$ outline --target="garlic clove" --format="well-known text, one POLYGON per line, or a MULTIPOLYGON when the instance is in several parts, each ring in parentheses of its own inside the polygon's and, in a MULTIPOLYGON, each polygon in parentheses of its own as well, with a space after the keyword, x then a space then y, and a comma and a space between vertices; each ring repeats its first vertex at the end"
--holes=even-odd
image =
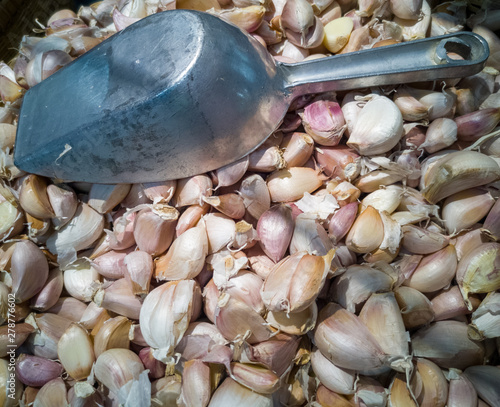
POLYGON ((148 347, 143 347, 138 354, 145 368, 149 370, 149 375, 148 373, 150 379, 158 379, 165 376, 166 369, 166 365, 154 358, 152 349, 148 347))
POLYGON ((312 330, 313 330, 316 324, 318 309, 316 304, 314 301, 309 307, 302 311, 292 313, 288 313, 284 311, 278 312, 269 311, 265 319, 269 325, 274 328, 291 335, 303 335, 312 330))
POLYGON ((375 208, 368 206, 364 211, 360 213, 354 222, 346 237, 346 246, 352 251, 359 253, 368 253, 378 248, 384 239, 384 225, 379 212, 375 208))
POLYGON ((135 295, 144 296, 149 292, 150 283, 154 268, 153 260, 150 254, 142 251, 134 251, 127 254, 124 259, 124 263, 126 267, 124 274, 125 279, 127 280, 132 290, 135 295))
POLYGON ((368 101, 359 114, 356 122, 348 140, 347 145, 355 149, 362 155, 374 155, 386 153, 392 149, 399 142, 403 135, 403 118, 401 113, 396 104, 386 97, 375 95, 368 101), (382 111, 384 112, 383 121, 380 112, 382 111))
POLYGON ((174 237, 176 222, 180 213, 175 208, 168 206, 163 206, 161 211, 146 209, 141 210, 136 216, 134 224, 134 239, 139 249, 148 253, 151 255, 156 256, 166 251, 171 244, 174 237))
POLYGON ((93 301, 100 307, 131 319, 139 319, 142 306, 142 301, 134 295, 126 279, 122 278, 113 282, 105 288, 100 288, 93 297, 93 301))
POLYGON ((357 215, 358 209, 358 202, 351 202, 337 210, 331 218, 329 224, 328 229, 328 233, 330 238, 333 242, 335 244, 342 240, 343 238, 348 232, 355 220, 357 215))
POLYGON ((79 380, 86 379, 90 374, 93 365, 95 361, 95 355, 92 340, 86 330, 86 329, 77 324, 73 323, 66 330, 59 340, 57 347, 58 358, 67 373, 75 380, 79 380), (78 351, 74 352, 76 348, 78 351))
POLYGON ((402 318, 406 329, 411 329, 425 325, 426 325, 435 320, 435 313, 431 301, 423 294, 419 291, 410 287, 406 287, 402 286, 395 289, 394 292, 395 298, 401 311, 402 318))
POLYGON ((484 340, 484 338, 494 338, 500 336, 500 318, 496 310, 497 310, 500 300, 500 294, 496 292, 489 292, 477 309, 472 313, 471 322, 469 325, 469 329, 468 333, 470 338, 476 340, 484 340))
POLYGON ((146 197, 155 203, 161 203, 168 204, 172 198, 175 192, 177 183, 176 184, 176 180, 160 182, 148 183, 142 183, 144 193, 146 197))
POLYGON ((393 378, 389 388, 389 405, 392 406, 418 407, 418 405, 410 392, 411 386, 409 390, 407 385, 403 374, 398 374, 393 378))
POLYGON ((98 213, 85 203, 80 203, 72 219, 58 231, 52 234, 48 239, 46 244, 50 252, 57 255, 59 263, 62 266, 76 259, 76 252, 88 248, 99 238, 103 231, 104 225, 104 219, 102 215, 98 213))
POLYGON ((463 374, 456 374, 456 373, 452 375, 450 370, 449 387, 447 403, 448 407, 474 407, 478 406, 478 398, 477 393, 471 381, 463 374))
POLYGON ((441 216, 448 232, 454 234, 462 231, 471 227, 487 215, 495 202, 495 200, 488 191, 480 188, 471 188, 451 195, 445 199, 442 205, 441 216))
POLYGON ((333 176, 338 177, 343 180, 353 180, 359 176, 361 168, 359 154, 355 152, 352 148, 343 145, 339 145, 334 147, 326 147, 316 148, 315 153, 315 157, 324 172, 328 176, 333 176))
POLYGON ((76 211, 78 203, 75 192, 71 188, 64 184, 52 184, 47 186, 47 195, 52 209, 55 215, 52 219, 52 223, 57 231, 59 229, 70 221, 76 211))
POLYGON ((203 174, 187 178, 185 178, 177 181, 177 187, 171 202, 177 208, 197 204, 202 205, 202 196, 210 196, 212 193, 212 181, 207 175, 203 174))
POLYGON ((486 108, 459 116, 454 119, 457 126, 457 131, 458 139, 464 141, 475 141, 494 130, 500 121, 500 108, 486 108))
POLYGON ((280 382, 279 377, 270 370, 256 364, 249 364, 234 362, 231 365, 231 369, 230 373, 232 378, 240 384, 260 394, 272 394, 278 389, 280 382))
POLYGON ((361 202, 361 210, 367 209, 365 207, 371 206, 375 209, 379 211, 385 211, 389 214, 393 213, 398 207, 400 205, 403 193, 403 188, 398 185, 389 185, 389 186, 381 188, 367 195, 361 202))
POLYGON ((428 118, 428 112, 429 108, 418 101, 415 97, 411 95, 406 86, 402 86, 397 88, 396 92, 393 99, 395 104, 400 110, 402 114, 404 120, 409 121, 417 121, 424 120, 428 118))
POLYGON ((481 229, 481 233, 483 233, 488 237, 493 240, 498 241, 500 240, 500 223, 499 219, 500 213, 500 201, 498 198, 495 203, 490 210, 487 216, 481 229))
POLYGON ((241 219, 245 214, 245 208, 243 200, 238 194, 232 193, 217 196, 203 197, 203 201, 207 203, 212 207, 216 209, 220 212, 233 219, 241 219))
POLYGON ((112 317, 109 314, 106 309, 97 306, 94 302, 90 302, 80 318, 79 323, 88 330, 92 330, 96 327, 99 327, 108 319, 112 317))
POLYGON ((243 386, 231 378, 227 377, 214 393, 208 406, 211 407, 219 407, 232 406, 236 405, 240 407, 272 407, 273 405, 272 399, 270 395, 266 395, 255 392, 244 386, 243 386))
POLYGON ((303 113, 300 114, 304 128, 309 136, 313 138, 316 143, 327 146, 335 146, 339 143, 346 128, 344 117, 340 106, 337 102, 328 100, 318 100, 305 107, 303 113))
POLYGON ((217 186, 218 188, 226 186, 234 185, 243 177, 247 170, 249 165, 249 159, 248 155, 235 162, 220 168, 215 171, 218 182, 217 186))
POLYGON ((253 218, 258 219, 266 210, 270 208, 271 199, 269 190, 263 178, 259 174, 254 174, 244 178, 239 189, 239 193, 242 197, 247 211, 253 218))
POLYGON ((300 34, 304 38, 306 33, 314 25, 314 13, 311 4, 305 0, 293 0, 285 2, 281 15, 280 21, 282 27, 300 34))
POLYGON ((38 392, 35 398, 33 405, 38 407, 61 407, 68 406, 67 391, 65 383, 62 378, 56 378, 46 383, 38 392))
POLYGON ((196 225, 202 217, 202 216, 206 214, 211 207, 206 203, 202 205, 192 205, 187 208, 180 216, 176 225, 176 236, 178 237, 187 230, 191 228, 196 226, 196 225))
POLYGON ((33 297, 31 299, 30 303, 30 307, 38 311, 45 311, 55 305, 61 295, 63 288, 64 284, 63 275, 59 268, 54 268, 48 273, 48 277, 43 288, 33 297))
POLYGON ((63 368, 60 363, 47 359, 22 353, 16 360, 16 372, 18 380, 27 386, 42 387, 48 382, 61 376, 63 372, 63 368))
POLYGON ((165 283, 152 290, 146 297, 140 313, 139 319, 142 333, 148 345, 154 349, 154 357, 159 360, 165 363, 170 362, 175 346, 178 344, 186 330, 193 315, 197 315, 201 306, 201 290, 197 283, 193 280, 179 280, 165 283))
POLYGON ((319 405, 324 406, 347 407, 354 407, 355 405, 342 396, 330 390, 326 387, 322 385, 319 385, 316 391, 316 399, 319 405))
POLYGON ((55 215, 47 195, 47 181, 43 178, 39 176, 31 174, 24 179, 19 192, 19 202, 22 208, 28 213, 34 217, 40 219, 46 219, 54 217, 55 215))
POLYGON ((55 315, 63 317, 74 322, 79 322, 87 308, 87 304, 79 300, 72 297, 60 297, 52 307, 47 310, 47 312, 55 315))
POLYGON ((96 268, 92 266, 92 264, 85 259, 79 259, 73 263, 63 272, 64 287, 71 296, 79 300, 86 302, 91 301, 93 296, 99 287, 99 283, 101 279, 96 268))
POLYGON ((358 265, 348 266, 345 272, 333 280, 329 290, 329 295, 331 299, 345 308, 350 312, 354 313, 360 310, 363 303, 373 294, 371 293, 388 291, 392 288, 393 280, 390 276, 374 268, 358 265))
POLYGON ((469 293, 486 293, 500 289, 500 275, 496 272, 500 259, 500 244, 496 243, 486 243, 468 252, 459 262, 456 275, 456 280, 458 284, 469 309, 471 309, 471 305, 468 299, 469 293))
POLYGON ((279 146, 284 149, 283 158, 289 167, 299 167, 304 166, 311 156, 314 150, 314 141, 312 137, 305 133, 298 132, 294 132, 284 137, 282 144, 279 146))
POLYGON ((123 201, 130 191, 131 187, 131 184, 117 184, 113 185, 109 184, 92 184, 92 186, 89 195, 88 205, 94 209, 99 213, 103 214, 111 212, 114 208, 123 201))
POLYGON ((121 348, 128 349, 130 344, 130 341, 128 336, 130 328, 132 324, 126 317, 118 316, 117 317, 106 320, 94 336, 94 346, 93 346, 95 357, 97 358, 104 352, 109 349, 121 348))
POLYGON ((408 279, 403 283, 424 293, 434 292, 441 289, 447 287, 455 276, 457 268, 457 259, 455 247, 450 245, 434 253, 424 256, 416 269, 408 279))
POLYGON ((24 227, 24 216, 22 211, 15 205, 7 200, 0 194, 0 239, 3 241, 8 238, 13 237, 17 235, 23 231, 24 227))
POLYGON ((49 276, 49 267, 48 262, 43 252, 35 244, 28 240, 22 240, 15 244, 10 261, 10 273, 12 280, 12 293, 14 294, 16 303, 21 303, 31 298, 40 292, 43 288, 49 276))
POLYGON ((241 29, 249 33, 255 31, 261 24, 266 11, 266 8, 261 5, 250 5, 246 7, 236 7, 229 9, 218 10, 214 13, 221 18, 237 26, 241 29))
POLYGON ((316 220, 316 216, 308 213, 304 213, 297 216, 295 220, 295 225, 290 245, 289 250, 292 255, 301 252, 306 252, 312 254, 316 254, 323 256, 327 254, 333 248, 333 244, 329 238, 327 233, 323 226, 316 220))
POLYGON ((432 361, 442 368, 451 368, 464 369, 470 366, 482 363, 485 351, 482 343, 470 340, 467 335, 467 324, 456 321, 449 320, 435 322, 428 326, 420 329, 413 334, 411 340, 413 352, 414 356, 426 358, 432 361))
POLYGON ((450 238, 440 233, 435 232, 410 224, 402 226, 402 231, 403 235, 402 242, 402 247, 415 254, 430 254, 440 250, 447 246, 449 244, 450 238))
POLYGON ((442 199, 454 194, 473 187, 477 187, 494 181, 500 178, 500 168, 496 162, 491 158, 483 154, 472 151, 458 151, 447 154, 442 157, 423 174, 424 187, 422 194, 427 201, 431 203, 436 203, 442 199))
POLYGON ((279 170, 272 173, 267 179, 267 185, 272 202, 287 202, 296 200, 302 198, 305 192, 312 193, 321 186, 322 182, 320 175, 314 169, 303 167, 294 167, 286 169, 279 170))
POLYGON ((341 394, 353 394, 355 391, 354 387, 355 373, 351 371, 344 369, 338 367, 327 359, 317 348, 311 354, 311 366, 316 376, 325 387, 334 392, 341 394))
POLYGON ((448 118, 438 118, 431 122, 427 130, 426 135, 425 142, 418 147, 420 148, 424 148, 427 153, 431 154, 444 149, 452 145, 457 141, 457 126, 456 122, 448 118))
POLYGON ((340 17, 329 22, 325 25, 324 30, 325 34, 323 44, 330 52, 334 53, 338 53, 348 43, 350 35, 353 30, 354 26, 352 19, 348 17, 340 17))
POLYGON ((416 363, 416 369, 422 382, 422 390, 417 398, 417 400, 420 406, 430 406, 443 407, 446 405, 448 396, 448 383, 440 368, 435 363, 423 358, 417 358, 416 363))
POLYGON ((180 375, 172 375, 170 376, 163 377, 151 383, 151 389, 152 393, 151 395, 153 406, 172 406, 176 405, 177 401, 176 401, 180 395, 181 391, 181 380, 180 375))
POLYGON ((435 317, 434 321, 446 320, 454 318, 458 316, 465 315, 470 313, 458 286, 453 286, 440 292, 431 300, 432 308, 434 311, 435 317))
POLYGON ((202 217, 205 223, 205 228, 199 227, 198 235, 201 233, 200 229, 205 229, 208 240, 208 254, 213 254, 233 244, 236 234, 236 224, 234 220, 220 213, 210 213, 202 217))
POLYGON ((92 267, 95 268, 100 275, 107 279, 116 280, 124 277, 126 270, 126 266, 124 260, 127 255, 134 249, 130 248, 126 250, 120 251, 111 250, 94 258, 91 263, 92 267))
POLYGON ((490 405, 497 405, 500 401, 500 393, 498 385, 498 381, 500 378, 500 370, 495 366, 470 366, 464 372, 464 374, 474 387, 480 397, 490 405))
POLYGON ((184 405, 189 406, 207 406, 210 400, 211 393, 210 366, 200 360, 195 359, 184 362, 183 371, 181 393, 179 401, 184 405))
POLYGON ((321 318, 315 330, 314 337, 315 342, 322 354, 337 366, 345 369, 365 371, 382 367, 386 362, 387 356, 369 330, 359 319, 356 315, 351 313, 334 303, 330 303, 322 310, 321 314, 326 314, 326 318, 321 318))

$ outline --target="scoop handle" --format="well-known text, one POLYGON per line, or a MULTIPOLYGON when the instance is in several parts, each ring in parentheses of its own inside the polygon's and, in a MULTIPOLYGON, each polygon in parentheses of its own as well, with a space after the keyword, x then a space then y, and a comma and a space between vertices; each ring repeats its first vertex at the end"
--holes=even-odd
POLYGON ((479 35, 469 32, 460 32, 452 34, 418 40, 387 46, 364 50, 303 62, 291 64, 285 63, 276 63, 285 78, 285 89, 291 99, 304 94, 345 90, 384 85, 393 85, 412 82, 419 82, 450 78, 466 77, 481 72, 489 55, 488 43, 479 35), (457 53, 464 59, 452 59, 447 53, 457 53))

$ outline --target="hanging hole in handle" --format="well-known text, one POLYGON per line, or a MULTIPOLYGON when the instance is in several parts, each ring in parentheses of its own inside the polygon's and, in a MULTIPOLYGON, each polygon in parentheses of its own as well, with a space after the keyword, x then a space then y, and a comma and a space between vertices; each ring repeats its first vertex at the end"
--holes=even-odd
POLYGON ((436 49, 436 62, 439 64, 452 63, 464 60, 471 60, 472 55, 471 48, 468 44, 458 38, 449 38, 441 41, 438 45, 436 49))

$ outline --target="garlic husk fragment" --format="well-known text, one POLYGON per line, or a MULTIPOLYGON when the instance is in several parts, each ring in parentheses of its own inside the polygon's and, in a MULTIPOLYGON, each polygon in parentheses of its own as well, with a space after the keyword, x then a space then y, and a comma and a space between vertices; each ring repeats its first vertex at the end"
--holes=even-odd
POLYGON ((254 174, 244 178, 239 189, 239 193, 242 197, 247 211, 253 218, 258 219, 264 212, 270 208, 271 199, 270 197, 270 193, 264 180, 259 174, 254 174))
POLYGON ((135 296, 126 279, 123 278, 115 281, 105 288, 99 289, 94 295, 93 300, 98 306, 128 318, 138 320, 142 304, 141 300, 135 296))
POLYGON ((399 306, 403 320, 406 329, 411 329, 428 324, 434 320, 434 311, 431 303, 427 297, 419 291, 410 287, 402 287, 395 288, 394 292, 395 298, 399 306))
POLYGON ((448 383, 446 378, 441 369, 434 363, 426 359, 418 358, 416 361, 416 368, 419 382, 421 383, 422 388, 417 396, 417 400, 420 406, 430 406, 443 407, 446 405, 448 397, 448 383))
POLYGON ((500 167, 493 159, 483 154, 472 151, 458 151, 449 153, 443 156, 433 165, 426 171, 423 177, 424 187, 422 194, 427 201, 434 204, 451 195, 467 189, 480 186, 500 179, 500 167))
POLYGON ((120 348, 128 349, 130 344, 128 334, 132 323, 126 317, 118 316, 117 317, 111 318, 105 321, 94 336, 94 349, 95 357, 99 357, 104 352, 109 349, 120 348))
POLYGON ((279 377, 271 371, 257 364, 236 363, 231 363, 231 369, 230 373, 232 378, 239 383, 260 394, 272 394, 278 389, 280 382, 279 377))
POLYGON ((262 299, 268 310, 275 312, 285 311, 293 313, 302 311, 309 307, 316 298, 324 284, 329 270, 331 262, 335 254, 335 250, 331 250, 328 254, 323 257, 307 254, 307 252, 298 252, 286 258, 276 265, 263 283, 261 291, 262 299))
POLYGON ((128 405, 145 406, 149 405, 149 401, 151 390, 149 380, 144 381, 140 379, 144 371, 144 367, 139 357, 133 352, 127 349, 108 349, 98 357, 94 367, 94 374, 96 379, 105 386, 114 394, 117 395, 121 403, 124 404, 132 390, 134 386, 134 382, 139 382, 143 388, 140 394, 143 398, 139 404, 137 399, 134 404, 126 404, 128 405))
POLYGON ((104 214, 109 212, 122 201, 128 194, 131 188, 131 184, 117 184, 113 185, 109 184, 92 184, 92 186, 89 195, 88 205, 94 209, 99 213, 104 214))
POLYGON ((442 206, 441 216, 448 232, 454 234, 471 227, 487 215, 495 202, 495 200, 488 191, 480 188, 472 188, 457 193, 450 196, 445 199, 442 206))
POLYGON ((24 179, 19 192, 19 202, 22 208, 28 213, 34 217, 40 219, 46 219, 54 217, 54 213, 47 195, 47 182, 43 177, 31 174, 24 179))
POLYGON ((468 333, 470 338, 476 340, 484 340, 484 338, 493 338, 500 337, 500 315, 498 311, 500 310, 500 293, 496 292, 490 292, 483 300, 478 308, 472 313, 471 322, 468 333))
MULTIPOLYGON (((359 319, 376 339, 381 348, 386 354, 391 356, 396 364, 402 359, 401 361, 409 357, 409 343, 402 316, 393 292, 379 294, 375 293, 370 296, 359 313, 359 319)), ((399 367, 394 364, 394 368, 399 367)))
POLYGON ((236 184, 244 175, 248 169, 249 161, 248 155, 235 162, 220 168, 215 171, 218 182, 217 186, 218 188, 232 185, 236 184))
POLYGON ((451 320, 435 322, 428 326, 420 329, 413 334, 411 340, 413 352, 414 356, 426 358, 432 361, 442 368, 452 368, 464 369, 470 366, 482 363, 485 352, 483 344, 469 339, 467 333, 467 324, 460 322, 451 320))
POLYGON ((59 340, 57 347, 58 358, 66 371, 72 378, 78 381, 88 377, 95 361, 95 355, 92 340, 85 328, 77 324, 73 323, 66 330, 59 340))
POLYGON ((273 402, 271 396, 258 393, 240 384, 231 378, 227 377, 224 381, 217 389, 210 400, 209 407, 233 406, 236 405, 240 407, 273 407, 273 402))
POLYGON ((57 378, 50 381, 43 386, 38 392, 36 396, 34 401, 33 406, 40 407, 64 407, 68 406, 67 392, 66 385, 62 378, 57 378))
POLYGON ((202 196, 210 196, 212 193, 212 182, 209 176, 203 174, 187 178, 185 178, 177 181, 177 187, 172 200, 173 205, 178 208, 180 207, 197 204, 202 205, 202 196))
POLYGON ((228 295, 222 295, 218 300, 217 306, 215 310, 215 325, 226 339, 230 341, 236 341, 246 339, 247 342, 251 344, 262 342, 270 338, 271 333, 267 326, 266 322, 259 313, 253 310, 250 306, 243 302, 233 298, 228 295))
POLYGON ((346 237, 346 244, 348 248, 356 253, 368 253, 378 248, 384 239, 384 225, 379 212, 374 208, 369 206, 358 215, 346 237))
POLYGON ((403 235, 402 242, 402 247, 415 254, 428 254, 433 253, 442 249, 448 245, 450 240, 448 236, 443 235, 443 234, 413 225, 403 225, 402 230, 403 235))
POLYGON ((133 293, 140 296, 145 296, 149 291, 150 282, 153 274, 154 266, 153 260, 150 254, 142 251, 133 251, 125 256, 124 263, 126 266, 126 270, 124 274, 125 279, 128 281, 133 293))
POLYGON ((14 247, 10 261, 10 273, 12 280, 12 292, 15 296, 16 303, 21 303, 31 298, 42 290, 46 282, 49 275, 49 267, 48 262, 43 252, 32 242, 28 240, 16 242, 14 247))
POLYGON ((257 224, 257 231, 260 241, 260 245, 264 251, 274 262, 278 262, 283 258, 292 238, 294 223, 291 208, 286 205, 282 204, 280 205, 275 205, 261 215, 257 224))
POLYGON ((374 268, 355 264, 357 265, 350 265, 343 274, 335 278, 331 284, 329 294, 333 300, 345 308, 350 312, 354 313, 360 310, 363 303, 369 298, 372 293, 390 291, 394 282, 390 276, 374 268))
POLYGON ((180 404, 188 407, 195 406, 206 407, 210 400, 211 393, 210 366, 200 360, 194 359, 185 362, 183 368, 182 383, 180 399, 179 400, 180 404))
POLYGON ((75 192, 71 188, 64 184, 56 185, 57 184, 52 184, 47 187, 47 194, 52 209, 55 215, 52 219, 52 222, 56 230, 57 230, 69 222, 75 213, 77 208, 78 202, 75 192))
POLYGON ((477 393, 473 385, 466 375, 450 370, 449 379, 449 387, 447 403, 448 407, 478 407, 478 398, 477 393))
POLYGON ((455 248, 452 244, 434 253, 424 256, 416 269, 404 284, 412 288, 414 288, 424 293, 433 292, 441 289, 447 287, 455 276, 458 262, 455 248))
POLYGON ((427 153, 431 154, 450 146, 457 141, 457 126, 456 122, 448 118, 439 118, 432 121, 427 130, 426 135, 425 142, 418 147, 424 149, 427 153))
POLYGON ((494 406, 500 404, 500 389, 498 385, 500 378, 500 369, 495 366, 489 366, 485 365, 483 366, 472 366, 467 368, 464 372, 464 374, 472 383, 480 398, 487 402, 490 405, 494 406))
POLYGON ((267 185, 272 202, 285 202, 294 201, 302 198, 305 192, 312 193, 321 186, 322 182, 321 178, 317 171, 311 168, 303 167, 291 167, 291 168, 275 171, 267 179, 267 185))
POLYGON ((374 155, 386 153, 396 146, 403 135, 403 118, 401 113, 397 106, 387 97, 375 95, 372 99, 368 101, 359 114, 356 122, 348 140, 347 145, 355 149, 362 155, 374 155), (380 112, 384 112, 383 116, 380 112))
POLYGON ((85 259, 80 259, 70 264, 63 273, 64 287, 71 296, 79 300, 86 302, 91 301, 93 296, 99 287, 101 278, 97 270, 90 262, 85 259))
POLYGON ((166 253, 155 260, 155 277, 159 280, 170 280, 193 279, 201 272, 208 252, 208 240, 206 231, 204 225, 200 225, 189 229, 179 236, 172 244, 166 253))
POLYGON ((139 249, 152 255, 156 256, 166 251, 171 244, 175 234, 175 228, 179 213, 175 208, 163 204, 159 210, 142 209, 137 215, 134 222, 134 239, 139 249))
POLYGON ((22 354, 17 358, 16 365, 16 373, 19 380, 24 384, 28 386, 40 387, 44 385, 48 382, 60 376, 63 372, 62 366, 57 362, 43 358, 26 354, 22 354))
POLYGON ((330 390, 340 394, 353 394, 355 391, 354 387, 355 373, 351 371, 344 369, 338 367, 331 362, 317 349, 311 353, 311 366, 315 374, 321 383, 330 390))
POLYGON ((468 298, 469 293, 486 293, 494 291, 500 288, 500 276, 497 271, 500 263, 500 244, 496 243, 486 243, 472 250, 461 259, 458 265, 456 276, 456 280, 470 310, 471 308, 468 298))
POLYGON ((54 268, 48 273, 48 277, 46 282, 43 288, 31 299, 30 304, 30 308, 40 311, 45 311, 55 305, 61 295, 63 288, 64 284, 63 275, 59 268, 54 268))
POLYGON ((329 303, 321 312, 320 317, 320 321, 315 330, 314 339, 316 345, 325 357, 339 367, 347 369, 365 371, 373 369, 377 369, 384 366, 387 360, 387 356, 369 330, 359 319, 356 315, 351 313, 344 309, 340 305, 333 303, 329 303))
POLYGON ((47 247, 51 253, 57 255, 60 265, 64 266, 72 261, 76 259, 76 252, 88 248, 99 238, 103 231, 104 223, 104 219, 102 215, 98 213, 85 203, 80 203, 72 219, 58 231, 52 234, 48 239, 46 243, 47 247))
POLYGON ((142 306, 139 319, 142 333, 146 341, 150 347, 154 348, 154 357, 165 363, 171 361, 172 353, 175 347, 179 342, 187 328, 192 317, 198 315, 201 307, 201 290, 197 283, 193 280, 179 280, 165 283, 152 290, 146 297, 142 306))

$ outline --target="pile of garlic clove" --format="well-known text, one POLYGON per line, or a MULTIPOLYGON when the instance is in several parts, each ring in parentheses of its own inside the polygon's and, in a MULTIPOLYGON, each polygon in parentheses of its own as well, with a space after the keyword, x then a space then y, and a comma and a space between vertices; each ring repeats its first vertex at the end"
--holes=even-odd
POLYGON ((410 0, 106 0, 73 12, 64 9, 53 15, 41 31, 43 36, 24 36, 16 60, 0 64, 0 404, 4 406, 249 406, 457 407, 500 406, 500 187, 500 57, 500 11, 494 2, 410 0), (22 172, 12 163, 17 119, 24 92, 114 33, 151 14, 176 8, 206 11, 239 26, 266 47, 277 61, 296 62, 465 30, 472 30, 487 39, 491 53, 484 71, 470 77, 443 81, 310 95, 294 101, 280 128, 250 155, 209 173, 172 181, 120 185, 65 183, 22 172))

